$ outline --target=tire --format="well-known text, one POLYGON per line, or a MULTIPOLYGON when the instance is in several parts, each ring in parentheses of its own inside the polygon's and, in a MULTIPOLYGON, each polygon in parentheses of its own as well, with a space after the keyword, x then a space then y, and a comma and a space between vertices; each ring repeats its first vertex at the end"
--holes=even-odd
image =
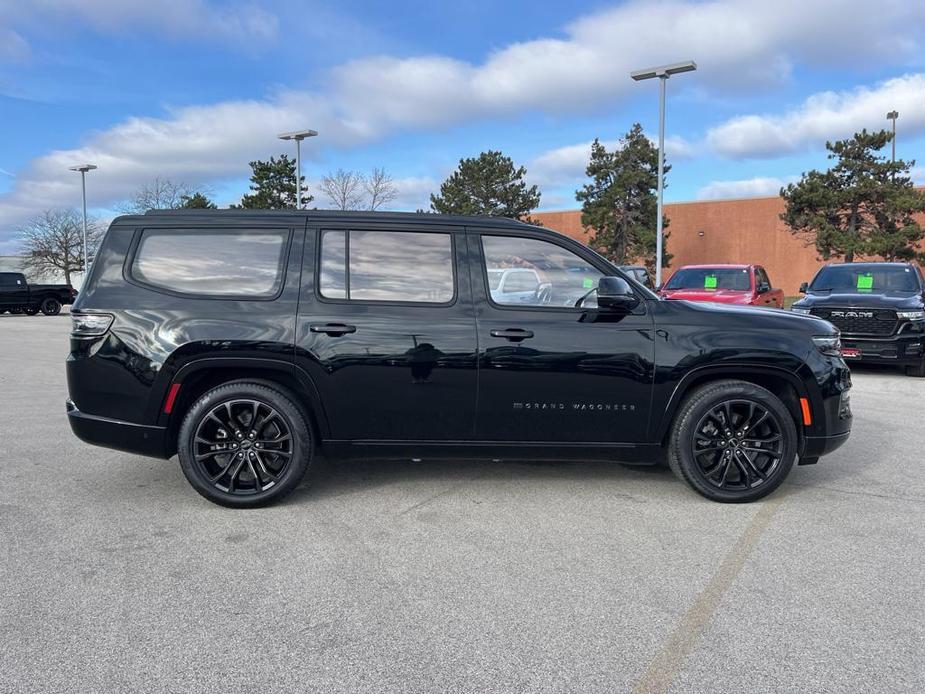
POLYGON ((235 508, 259 507, 278 501, 300 484, 314 458, 314 440, 303 412, 288 394, 272 386, 251 381, 236 381, 221 385, 205 393, 190 407, 183 420, 178 437, 178 451, 181 467, 187 479, 197 492, 214 503, 235 508))
POLYGON ((912 377, 925 378, 925 357, 916 365, 906 366, 905 371, 906 375, 912 377))
POLYGON ((15 315, 19 315, 23 313, 23 309, 20 307, 17 307, 9 309, 10 314, 15 315))
POLYGON ((62 306, 61 302, 54 298, 49 297, 42 301, 40 309, 43 314, 47 316, 52 316, 57 315, 61 312, 62 306))
POLYGON ((24 313, 29 316, 34 316, 39 312, 39 308, 32 306, 22 308, 24 313))
POLYGON ((783 483, 793 466, 798 450, 798 437, 793 417, 783 402, 767 389, 744 381, 724 380, 707 384, 694 391, 679 408, 671 431, 668 449, 668 463, 674 474, 705 498, 724 503, 742 503, 757 500, 771 493, 783 483), (733 425, 727 429, 725 422, 733 425))

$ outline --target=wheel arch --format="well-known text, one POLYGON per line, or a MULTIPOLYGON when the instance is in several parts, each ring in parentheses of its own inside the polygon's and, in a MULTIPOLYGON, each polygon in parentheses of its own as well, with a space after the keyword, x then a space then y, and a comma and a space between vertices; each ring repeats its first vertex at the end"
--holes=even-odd
POLYGON ((705 366, 687 373, 676 386, 663 413, 655 433, 655 440, 662 445, 666 445, 674 421, 683 402, 696 389, 708 383, 725 380, 736 380, 748 382, 767 389, 779 398, 785 405, 793 418, 798 433, 800 453, 802 451, 804 436, 800 398, 809 396, 806 385, 798 375, 788 370, 771 366, 734 365, 724 365, 715 367, 705 366))
POLYGON ((156 418, 159 424, 166 427, 168 458, 176 453, 176 441, 184 415, 202 394, 224 383, 248 380, 278 388, 290 396, 303 412, 313 434, 319 442, 329 436, 329 429, 318 391, 309 375, 289 362, 267 359, 230 358, 203 358, 186 363, 164 382, 158 396, 152 397, 152 406, 157 408, 156 418), (178 383, 179 387, 170 414, 164 411, 170 389, 178 383))

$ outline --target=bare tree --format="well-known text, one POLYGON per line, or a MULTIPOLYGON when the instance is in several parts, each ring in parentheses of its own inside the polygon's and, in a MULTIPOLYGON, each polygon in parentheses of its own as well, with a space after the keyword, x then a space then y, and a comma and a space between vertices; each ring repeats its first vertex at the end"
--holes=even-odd
POLYGON ((370 174, 363 178, 363 186, 367 195, 367 199, 368 209, 374 211, 391 202, 397 197, 398 192, 393 179, 384 168, 373 168, 370 174))
POLYGON ((320 182, 319 186, 321 190, 330 201, 333 207, 340 210, 356 210, 363 206, 364 198, 363 191, 365 178, 357 172, 339 169, 323 177, 320 182))
MULTIPOLYGON (((26 257, 22 264, 24 271, 40 274, 47 274, 59 271, 63 273, 67 284, 71 285, 71 274, 83 271, 83 238, 82 217, 78 211, 71 209, 50 209, 35 217, 19 229, 21 247, 26 257)), ((89 255, 94 255, 102 239, 103 231, 100 225, 94 220, 88 220, 87 234, 89 255)))
POLYGON ((150 182, 142 186, 127 200, 117 207, 122 211, 129 214, 143 214, 149 210, 156 209, 178 209, 184 205, 184 201, 194 195, 195 191, 189 186, 181 182, 174 182, 168 179, 156 177, 150 182))

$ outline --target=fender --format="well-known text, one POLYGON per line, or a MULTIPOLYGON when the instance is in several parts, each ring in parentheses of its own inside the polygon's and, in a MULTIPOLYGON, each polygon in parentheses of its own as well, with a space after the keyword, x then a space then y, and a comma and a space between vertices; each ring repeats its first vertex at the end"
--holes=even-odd
POLYGON ((726 363, 718 365, 706 365, 697 367, 686 373, 676 385, 666 405, 652 439, 656 442, 663 441, 684 398, 692 387, 692 383, 708 375, 711 379, 724 378, 739 378, 743 375, 760 375, 784 379, 793 386, 799 397, 809 397, 811 403, 816 400, 810 392, 811 386, 797 374, 790 370, 765 364, 746 363, 726 363))
POLYGON ((275 371, 294 379, 291 388, 296 394, 304 397, 312 412, 321 439, 329 438, 330 431, 326 414, 317 387, 309 374, 299 367, 290 362, 278 359, 268 359, 248 357, 204 357, 191 360, 176 370, 165 369, 159 376, 157 384, 152 387, 152 396, 148 405, 151 417, 148 421, 155 421, 162 426, 167 426, 171 415, 163 413, 163 406, 170 384, 181 383, 195 373, 207 370, 223 369, 232 370, 258 369, 275 371))

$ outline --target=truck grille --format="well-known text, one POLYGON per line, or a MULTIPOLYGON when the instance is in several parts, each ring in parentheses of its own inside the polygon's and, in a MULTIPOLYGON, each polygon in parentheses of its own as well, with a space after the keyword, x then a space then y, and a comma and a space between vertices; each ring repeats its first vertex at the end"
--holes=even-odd
POLYGON ((845 335, 892 335, 895 329, 897 321, 896 311, 886 309, 831 308, 812 308, 811 314, 829 321, 839 329, 845 335))

